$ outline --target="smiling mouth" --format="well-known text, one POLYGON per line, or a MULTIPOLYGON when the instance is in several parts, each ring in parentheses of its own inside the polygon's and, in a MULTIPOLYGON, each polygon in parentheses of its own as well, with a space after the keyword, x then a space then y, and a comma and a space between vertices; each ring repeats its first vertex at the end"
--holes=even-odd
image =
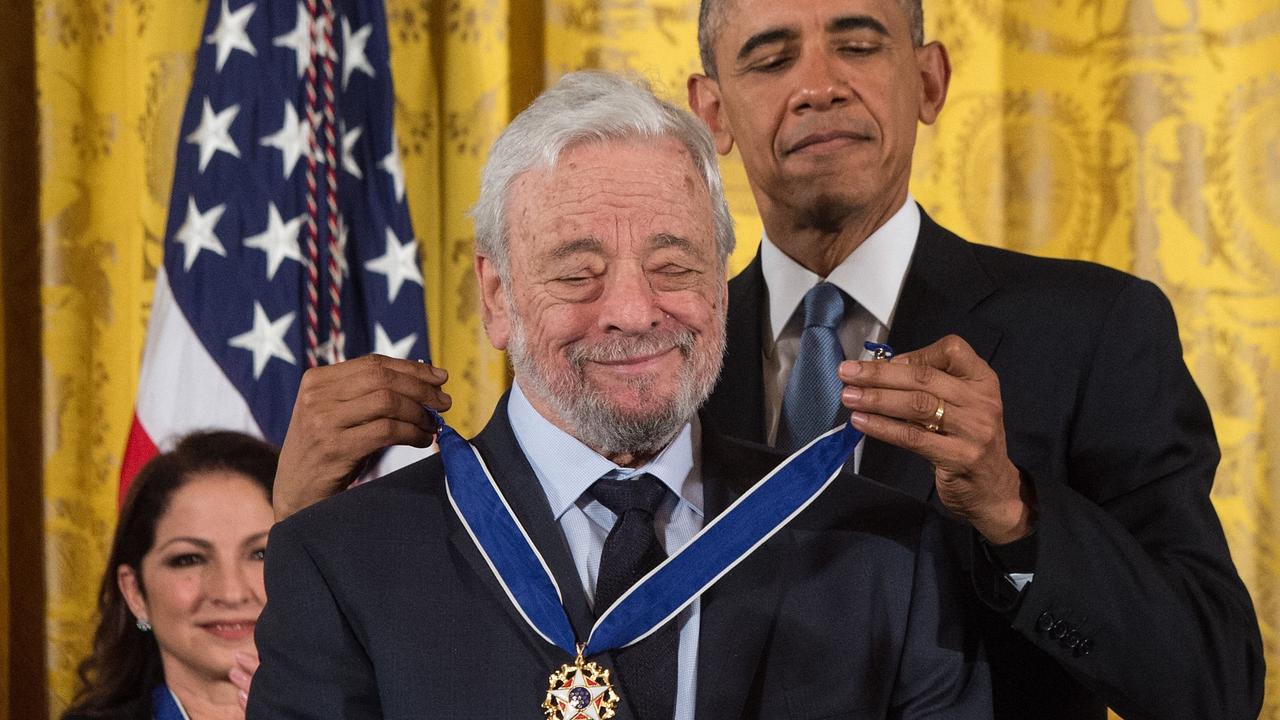
POLYGON ((611 369, 628 370, 642 370, 660 361, 671 353, 677 351, 677 347, 670 347, 659 351, 625 358, 603 359, 593 359, 588 362, 611 369))
POLYGON ((246 620, 237 621, 206 623, 198 625, 204 630, 220 638, 231 640, 238 640, 251 636, 256 625, 256 621, 246 620))
POLYGON ((857 143, 871 141, 871 137, 865 135, 844 131, 830 131, 832 132, 817 133, 807 136, 791 147, 786 151, 787 155, 799 153, 812 148, 816 151, 857 143))

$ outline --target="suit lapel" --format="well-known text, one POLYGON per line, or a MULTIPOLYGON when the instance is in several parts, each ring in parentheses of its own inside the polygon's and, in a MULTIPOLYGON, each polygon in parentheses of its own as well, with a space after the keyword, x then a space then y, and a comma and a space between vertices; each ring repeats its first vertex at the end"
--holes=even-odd
MULTIPOLYGON (((922 209, 919 238, 894 316, 888 343, 897 351, 906 352, 926 346, 949 334, 956 334, 966 340, 985 361, 990 362, 1001 337, 1000 330, 971 313, 973 309, 996 289, 994 282, 977 261, 968 243, 936 224, 922 209)), ((932 497, 934 489, 933 471, 929 463, 921 457, 879 441, 868 439, 862 459, 861 474, 894 486, 923 501, 932 497)))
MULTIPOLYGON (((560 590, 567 615, 579 640, 585 640, 594 621, 567 544, 553 516, 542 487, 514 437, 507 416, 507 395, 503 396, 487 426, 473 440, 503 495, 549 568, 560 590)), ((452 542, 487 587, 498 596, 499 601, 523 628, 527 625, 494 577, 492 571, 459 521, 451 536, 452 542)), ((564 662, 564 654, 553 646, 538 639, 537 643, 548 659, 558 665, 564 662)))
MULTIPOLYGON (((777 616, 784 586, 783 573, 785 549, 790 540, 785 528, 770 541, 764 544, 732 571, 723 577, 702 596, 701 603, 697 672, 696 717, 741 717, 757 677, 757 668, 777 616)), ((704 429, 702 436, 702 469, 706 518, 708 523, 775 465, 772 454, 744 452, 741 446, 732 447, 723 439, 704 429)))
POLYGON ((722 434, 755 442, 765 442, 762 350, 763 344, 761 317, 768 299, 758 252, 755 259, 737 276, 729 282, 729 303, 727 323, 727 345, 721 377, 706 405, 704 416, 710 418, 713 430, 722 434))

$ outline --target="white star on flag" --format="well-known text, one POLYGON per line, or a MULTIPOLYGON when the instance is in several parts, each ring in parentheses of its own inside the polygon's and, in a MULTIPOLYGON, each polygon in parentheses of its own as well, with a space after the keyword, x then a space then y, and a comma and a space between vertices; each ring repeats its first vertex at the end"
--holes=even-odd
POLYGON ((241 50, 256 58, 256 49, 247 36, 246 27, 256 8, 256 3, 249 3, 232 13, 229 8, 228 0, 222 0, 221 9, 218 26, 206 39, 206 44, 217 44, 217 57, 216 68, 220 73, 232 50, 241 50))
POLYGON ((342 132, 342 157, 341 161, 343 169, 358 179, 363 179, 362 171, 354 156, 354 148, 356 143, 362 135, 363 127, 357 127, 348 131, 342 132))
POLYGON ((189 196, 187 214, 183 224, 175 235, 175 241, 184 246, 184 270, 190 270, 200 250, 206 249, 226 258, 226 250, 214 231, 216 226, 226 209, 226 204, 217 205, 204 213, 200 212, 193 197, 189 196))
POLYGON ((254 363, 254 379, 259 379, 266 365, 271 358, 277 358, 292 364, 296 365, 295 357, 283 339, 297 314, 290 312, 274 321, 270 320, 259 302, 255 302, 253 328, 245 333, 233 337, 228 341, 230 346, 247 350, 253 353, 254 363))
POLYGON ((349 227, 340 214, 339 218, 337 238, 338 252, 335 258, 337 264, 342 278, 346 278, 350 276, 350 270, 347 258, 347 250, 349 235, 349 227))
POLYGON ((343 90, 347 86, 351 73, 355 70, 360 70, 371 77, 375 77, 375 72, 366 55, 365 49, 372 30, 372 25, 366 25, 362 27, 353 34, 348 20, 344 16, 342 20, 343 32, 343 90))
POLYGON ((283 164, 282 169, 284 178, 288 179, 292 173, 299 158, 304 156, 310 148, 311 140, 311 133, 310 124, 301 122, 291 101, 286 101, 284 105, 285 116, 283 126, 276 132, 261 139, 260 145, 268 147, 274 147, 280 150, 282 154, 283 164))
POLYGON ((187 143, 199 144, 200 152, 199 170, 202 174, 216 152, 223 151, 239 159, 240 155, 238 148, 229 135, 229 128, 239 112, 240 107, 237 103, 215 114, 208 98, 204 99, 201 124, 185 138, 187 143))
POLYGON ((288 48, 294 51, 298 78, 302 78, 305 74, 310 61, 312 37, 312 26, 310 16, 304 3, 300 2, 297 5, 297 18, 295 27, 289 32, 278 36, 273 39, 273 46, 288 48))
POLYGON ((393 141, 392 149, 379 163, 379 167, 391 176, 393 183, 396 197, 398 202, 403 201, 405 190, 405 178, 403 166, 398 151, 397 144, 393 141))
POLYGON ((315 355, 318 361, 327 364, 335 364, 338 360, 335 345, 335 339, 332 335, 323 341, 318 342, 315 355))
POLYGON ((386 331, 381 323, 376 323, 375 328, 375 344, 374 353, 402 359, 407 359, 413 345, 417 338, 417 334, 411 334, 395 342, 391 341, 386 331))
POLYGON ((364 263, 368 271, 386 275, 388 284, 388 301, 394 303, 403 283, 407 280, 422 286, 423 280, 416 256, 417 243, 413 238, 401 245, 393 229, 386 228, 386 251, 384 255, 364 263))
POLYGON ((274 203, 270 202, 268 209, 268 228, 261 233, 244 239, 244 246, 264 251, 267 257, 267 279, 272 280, 282 262, 286 257, 301 263, 302 259, 300 248, 297 239, 304 216, 300 215, 287 222, 283 221, 274 203))
MULTIPOLYGON (((603 684, 592 684, 588 682, 581 668, 577 668, 570 686, 562 689, 552 690, 550 693, 557 703, 562 717, 567 718, 587 718, 587 720, 601 720, 597 699, 608 691, 608 687, 603 684), (574 694, 577 688, 583 688, 587 694, 585 705, 574 694)), ((583 695, 579 691, 578 696, 583 695)))

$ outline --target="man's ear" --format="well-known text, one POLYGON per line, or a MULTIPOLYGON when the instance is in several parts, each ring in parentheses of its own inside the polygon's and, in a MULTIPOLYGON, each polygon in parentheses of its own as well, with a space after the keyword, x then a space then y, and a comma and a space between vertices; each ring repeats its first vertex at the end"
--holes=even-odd
POLYGON ((508 307, 501 277, 493 260, 487 256, 476 254, 474 260, 474 266, 482 302, 482 321, 491 343, 496 349, 506 350, 510 337, 510 319, 508 315, 508 307))
POLYGON ((136 571, 130 565, 122 564, 117 567, 117 585, 121 592, 130 611, 136 619, 144 621, 149 620, 149 612, 136 571))
POLYGON ((734 142, 730 126, 724 112, 718 81, 702 74, 691 74, 687 83, 688 100, 691 110, 707 125, 715 140, 717 151, 722 155, 726 155, 732 150, 734 142))
POLYGON ((919 115, 919 120, 926 125, 934 124, 941 111, 947 96, 951 74, 951 66, 948 53, 944 45, 935 41, 916 49, 916 54, 922 82, 919 115))

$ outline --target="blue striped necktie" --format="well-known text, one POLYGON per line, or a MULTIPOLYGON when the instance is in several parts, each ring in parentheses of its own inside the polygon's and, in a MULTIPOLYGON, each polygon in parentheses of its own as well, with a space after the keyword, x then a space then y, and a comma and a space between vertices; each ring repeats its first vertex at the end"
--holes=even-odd
POLYGON ((799 351, 785 389, 776 443, 777 447, 787 452, 794 451, 840 422, 844 414, 840 399, 842 383, 837 376, 838 365, 845 359, 838 335, 838 328, 845 311, 845 295, 838 287, 822 281, 807 292, 803 301, 804 326, 799 351))

